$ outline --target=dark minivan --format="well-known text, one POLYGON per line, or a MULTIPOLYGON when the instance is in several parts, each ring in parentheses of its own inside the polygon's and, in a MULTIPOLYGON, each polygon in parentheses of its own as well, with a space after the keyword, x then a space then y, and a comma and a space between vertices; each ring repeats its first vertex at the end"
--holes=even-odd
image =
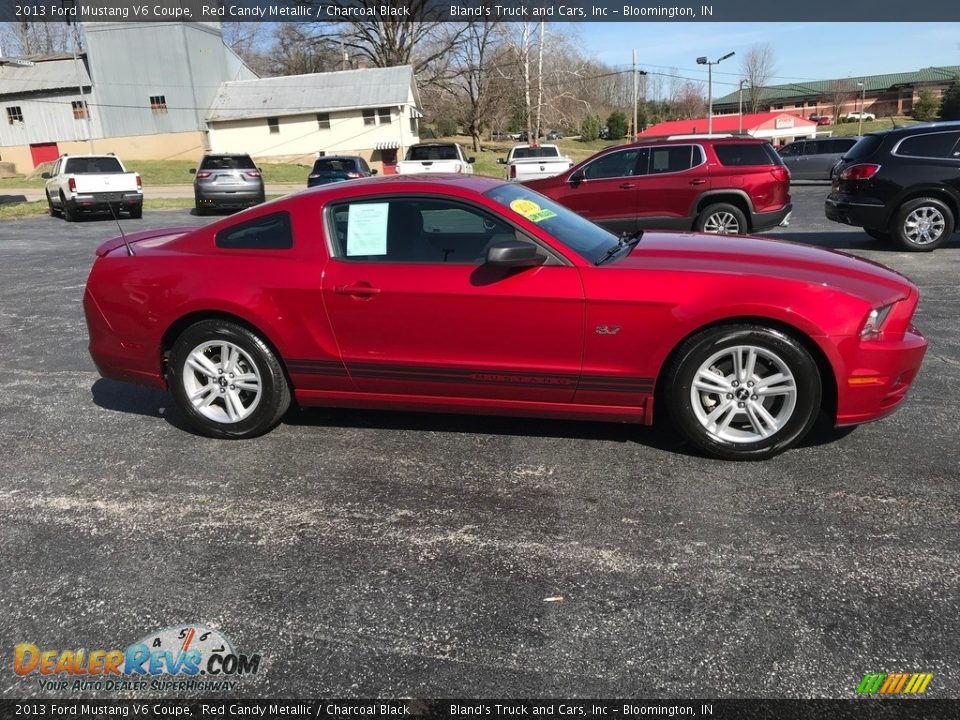
POLYGON ((307 181, 307 187, 311 187, 353 179, 368 177, 377 173, 377 169, 371 169, 363 158, 359 156, 323 156, 316 160, 307 181))
POLYGON ((832 221, 861 227, 875 239, 896 241, 904 249, 915 251, 930 251, 944 244, 957 229, 957 219, 960 215, 960 122, 942 122, 910 126, 866 135, 845 155, 835 168, 832 190, 825 203, 825 216, 832 221))
POLYGON ((832 169, 845 153, 852 149, 860 137, 844 137, 842 138, 819 138, 795 141, 780 149, 780 153, 785 165, 790 169, 792 180, 832 180, 832 169))

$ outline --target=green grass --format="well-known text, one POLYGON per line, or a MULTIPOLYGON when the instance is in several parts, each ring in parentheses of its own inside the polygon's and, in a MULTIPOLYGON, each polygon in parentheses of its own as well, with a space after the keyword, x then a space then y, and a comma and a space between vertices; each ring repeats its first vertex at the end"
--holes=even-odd
MULTIPOLYGON (((197 166, 195 161, 138 160, 124 163, 128 170, 139 172, 145 187, 168 185, 189 185, 193 183, 193 176, 188 171, 197 166)), ((265 183, 296 183, 305 185, 309 170, 308 166, 293 164, 260 164, 265 183)), ((13 178, 0 178, 0 195, 5 188, 43 188, 46 181, 40 177, 28 178, 21 176, 13 178)))
MULTIPOLYGON (((865 121, 863 124, 863 133, 892 129, 894 127, 903 127, 907 125, 916 124, 918 121, 908 118, 899 117, 901 118, 881 118, 874 121, 865 121)), ((854 136, 860 134, 860 129, 859 122, 847 122, 834 125, 826 126, 822 126, 817 130, 827 131, 831 131, 835 137, 854 136)))
MULTIPOLYGON (((29 202, 0 204, 0 221, 11 219, 17 219, 47 215, 48 209, 46 200, 29 202)), ((151 198, 147 197, 144 201, 144 209, 146 213, 152 210, 189 209, 194 208, 194 198, 151 198)), ((265 196, 268 201, 282 196, 272 194, 265 196)))

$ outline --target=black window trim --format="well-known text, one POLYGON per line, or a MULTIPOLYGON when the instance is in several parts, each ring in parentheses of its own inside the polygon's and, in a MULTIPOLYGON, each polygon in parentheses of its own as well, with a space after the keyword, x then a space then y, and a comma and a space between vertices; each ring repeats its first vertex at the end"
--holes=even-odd
POLYGON ((214 241, 215 247, 220 250, 231 251, 263 252, 264 251, 273 252, 288 251, 294 249, 296 241, 293 229, 293 220, 291 212, 287 210, 279 210, 264 214, 221 229, 215 234, 214 241), (290 245, 280 247, 276 246, 242 247, 220 244, 220 236, 242 228, 281 215, 286 216, 288 226, 290 230, 290 245))
MULTIPOLYGON (((556 265, 573 267, 574 263, 507 217, 479 203, 448 195, 431 193, 418 195, 400 194, 364 195, 342 198, 328 202, 322 210, 325 239, 329 260, 359 265, 372 263, 367 260, 353 260, 337 253, 337 245, 335 241, 336 231, 332 208, 353 203, 378 202, 429 201, 438 200, 461 206, 493 216, 513 229, 515 233, 538 246, 551 258, 557 261, 556 265)), ((384 261, 380 264, 391 265, 425 265, 482 267, 483 264, 433 262, 429 261, 384 261)), ((568 248, 572 253, 577 254, 572 248, 568 248)))
POLYGON ((906 136, 897 141, 890 151, 890 154, 899 158, 908 159, 918 159, 944 161, 956 162, 960 162, 960 157, 945 157, 912 155, 904 155, 897 152, 902 144, 907 141, 920 137, 924 137, 933 135, 954 134, 958 135, 958 140, 953 146, 954 149, 960 147, 960 129, 954 128, 947 130, 940 130, 932 132, 918 133, 906 136))

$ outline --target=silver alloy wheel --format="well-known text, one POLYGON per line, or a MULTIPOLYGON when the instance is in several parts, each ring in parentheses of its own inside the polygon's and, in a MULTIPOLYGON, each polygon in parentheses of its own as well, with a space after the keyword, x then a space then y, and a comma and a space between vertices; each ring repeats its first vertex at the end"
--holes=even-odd
POLYGON ((708 216, 704 224, 703 231, 707 233, 720 234, 726 235, 731 234, 738 234, 740 231, 740 225, 736 216, 727 211, 719 211, 708 216))
POLYGON ((249 354, 235 344, 227 341, 209 341, 201 344, 191 351, 184 364, 182 377, 185 394, 196 410, 206 418, 215 422, 227 424, 236 423, 248 417, 258 407, 262 394, 262 381, 260 371, 249 354))
POLYGON ((928 205, 922 205, 910 212, 904 221, 903 231, 906 238, 912 243, 919 246, 927 245, 937 241, 942 235, 946 226, 946 222, 944 216, 936 207, 928 205))
POLYGON ((754 443, 768 438, 783 428, 793 415, 797 402, 797 385, 793 374, 787 364, 778 356, 766 348, 750 345, 740 345, 719 350, 701 364, 695 375, 689 394, 695 416, 709 435, 724 441, 740 444, 754 443))

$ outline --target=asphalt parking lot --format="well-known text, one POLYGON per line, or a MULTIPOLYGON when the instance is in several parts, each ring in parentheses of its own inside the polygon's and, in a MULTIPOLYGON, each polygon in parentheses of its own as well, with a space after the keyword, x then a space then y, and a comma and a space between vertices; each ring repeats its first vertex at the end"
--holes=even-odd
MULTIPOLYGON (((268 436, 247 442, 214 441, 187 433, 164 394, 100 379, 87 354, 80 297, 95 245, 117 232, 110 219, 69 224, 47 217, 0 224, 0 647, 9 660, 0 664, 0 692, 7 697, 44 696, 35 679, 15 676, 9 661, 15 643, 30 642, 44 648, 123 648, 157 628, 194 622, 218 628, 243 652, 262 654, 260 672, 240 679, 231 696, 524 697, 851 697, 864 672, 932 672, 928 697, 960 697, 960 491, 960 410, 960 236, 933 254, 902 253, 822 218, 823 185, 795 186, 793 224, 772 234, 792 240, 841 249, 893 266, 917 281, 923 296, 916 321, 932 345, 907 405, 884 421, 824 437, 766 463, 730 464, 692 456, 664 431, 618 425, 350 411, 298 410, 268 436)), ((129 229, 208 222, 181 210, 121 221, 129 229)))

